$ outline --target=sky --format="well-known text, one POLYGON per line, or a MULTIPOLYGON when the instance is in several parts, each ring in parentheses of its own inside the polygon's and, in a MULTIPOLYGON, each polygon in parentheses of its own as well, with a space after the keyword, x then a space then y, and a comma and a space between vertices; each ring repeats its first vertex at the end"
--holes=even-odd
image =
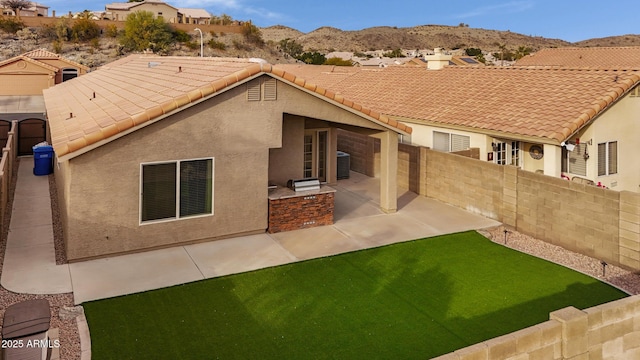
MULTIPOLYGON (((526 35, 560 39, 572 42, 594 38, 630 34, 640 34, 640 23, 637 19, 638 0, 611 0, 607 1, 585 0, 492 0, 488 1, 452 0, 438 1, 410 0, 314 0, 164 0, 175 7, 187 7, 204 8, 214 15, 227 14, 238 20, 250 20, 259 27, 284 25, 307 33, 325 25, 345 30, 357 30, 377 26, 409 27, 430 24, 455 26, 463 22, 473 28, 509 31, 526 35)), ((87 10, 103 10, 105 4, 113 1, 79 0, 37 0, 59 14, 87 10)))

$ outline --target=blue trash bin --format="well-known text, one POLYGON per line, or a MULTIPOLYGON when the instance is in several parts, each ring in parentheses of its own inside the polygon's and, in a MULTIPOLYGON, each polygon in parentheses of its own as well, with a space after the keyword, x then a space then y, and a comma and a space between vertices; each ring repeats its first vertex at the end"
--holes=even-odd
POLYGON ((42 145, 33 147, 34 159, 34 167, 33 171, 34 175, 48 175, 53 173, 53 158, 54 154, 53 147, 49 145, 42 145))

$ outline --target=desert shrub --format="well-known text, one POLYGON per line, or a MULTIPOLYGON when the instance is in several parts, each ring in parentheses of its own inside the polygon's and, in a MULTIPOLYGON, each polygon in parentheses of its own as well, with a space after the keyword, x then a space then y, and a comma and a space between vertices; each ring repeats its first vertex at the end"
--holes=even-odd
POLYGON ((187 43, 191 41, 191 36, 185 31, 184 30, 176 29, 173 33, 173 37, 176 42, 183 43, 187 43))
POLYGON ((0 29, 4 32, 12 34, 16 34, 19 30, 21 30, 26 26, 23 22, 12 17, 9 17, 5 18, 0 16, 0 29))
POLYGON ((138 11, 129 15, 126 20, 124 32, 120 40, 126 51, 140 51, 149 49, 155 52, 166 52, 174 42, 173 33, 169 25, 159 18, 155 18, 153 13, 148 11, 138 11))
POLYGON ((38 30, 38 34, 40 38, 46 39, 53 40, 57 39, 55 24, 43 24, 38 30))
POLYGON ((115 24, 108 24, 105 28, 105 35, 109 37, 113 38, 117 37, 119 32, 115 24))
POLYGON ((477 56, 481 54, 482 54, 482 50, 478 48, 467 48, 466 47, 465 52, 468 56, 477 56))
POLYGON ((80 41, 89 41, 98 38, 100 35, 100 27, 92 20, 85 18, 77 19, 71 28, 71 35, 75 40, 80 41))
POLYGON ((324 64, 326 65, 345 66, 353 66, 353 62, 350 60, 346 60, 341 58, 335 57, 334 57, 326 60, 324 64))
POLYGON ((222 50, 222 51, 226 50, 226 44, 225 44, 222 42, 217 41, 213 39, 210 39, 207 45, 213 49, 222 50))
POLYGON ((246 22, 243 26, 242 33, 245 37, 246 41, 252 44, 260 46, 264 45, 264 41, 262 37, 262 34, 259 28, 250 22, 246 22))

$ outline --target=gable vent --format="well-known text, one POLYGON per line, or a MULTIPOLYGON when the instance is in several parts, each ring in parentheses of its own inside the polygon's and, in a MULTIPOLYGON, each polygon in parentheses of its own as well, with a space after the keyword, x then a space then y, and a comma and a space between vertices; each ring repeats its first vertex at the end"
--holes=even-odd
POLYGON ((265 80, 264 85, 264 100, 267 101, 273 101, 277 100, 277 80, 272 78, 270 79, 265 80))
POLYGON ((247 84, 247 100, 250 101, 260 101, 261 99, 261 95, 260 82, 258 81, 252 81, 247 84))
POLYGON ((640 97, 640 86, 636 86, 630 93, 630 97, 640 97))

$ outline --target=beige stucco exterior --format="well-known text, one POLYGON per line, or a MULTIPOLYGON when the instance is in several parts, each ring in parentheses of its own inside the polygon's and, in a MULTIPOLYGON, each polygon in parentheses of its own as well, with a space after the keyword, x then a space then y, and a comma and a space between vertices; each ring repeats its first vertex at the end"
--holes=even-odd
POLYGON ((147 11, 153 13, 155 18, 161 18, 170 23, 178 23, 178 9, 164 3, 158 2, 143 2, 138 5, 133 6, 127 9, 110 8, 107 4, 106 11, 109 15, 110 19, 118 21, 125 21, 129 14, 139 11, 147 11))
MULTIPOLYGON (((305 129, 328 128, 331 132, 329 160, 335 158, 335 127, 366 128, 373 133, 393 132, 351 111, 299 89, 278 81, 276 101, 248 101, 245 84, 238 86, 98 147, 59 163, 56 171, 68 259, 75 260, 207 240, 249 233, 263 232, 267 227, 268 182, 281 184, 288 179, 302 177, 303 165, 300 150, 305 129), (195 159, 214 158, 213 215, 140 224, 140 184, 141 164, 162 161, 195 159)), ((260 82, 271 77, 263 75, 250 82, 260 82)), ((331 171, 328 182, 335 182, 335 171, 331 171)), ((333 161, 328 168, 336 167, 333 161)))
POLYGON ((32 62, 23 60, 19 60, 5 65, 0 68, 0 95, 42 95, 42 90, 50 87, 54 85, 56 72, 54 70, 44 67, 32 62))
POLYGON ((640 159, 637 155, 637 140, 640 136, 640 97, 631 92, 600 115, 592 122, 570 137, 568 142, 573 143, 578 139, 582 143, 588 142, 587 149, 589 156, 586 167, 588 172, 584 175, 561 171, 562 163, 562 146, 556 144, 537 142, 526 139, 519 139, 515 136, 510 137, 434 126, 411 121, 403 121, 412 127, 411 144, 433 148, 433 132, 438 131, 453 134, 468 136, 471 148, 478 148, 480 153, 480 160, 488 161, 488 154, 492 152, 492 142, 499 141, 517 140, 521 142, 521 169, 533 172, 541 172, 549 176, 560 177, 562 173, 570 178, 577 177, 592 181, 596 184, 600 183, 608 188, 620 191, 624 190, 636 192, 640 191, 640 159), (618 141, 618 172, 612 175, 598 176, 597 172, 598 160, 598 143, 618 141), (535 144, 543 149, 543 157, 539 159, 534 159, 529 152, 535 144))

